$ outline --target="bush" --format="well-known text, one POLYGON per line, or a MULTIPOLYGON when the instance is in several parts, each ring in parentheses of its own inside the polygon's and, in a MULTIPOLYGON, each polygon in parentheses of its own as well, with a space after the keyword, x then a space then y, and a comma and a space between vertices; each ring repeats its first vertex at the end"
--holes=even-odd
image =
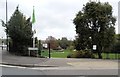
POLYGON ((68 58, 95 58, 93 54, 90 50, 81 50, 79 51, 73 51, 71 55, 70 53, 67 57, 68 58))
POLYGON ((72 54, 68 54, 67 58, 72 58, 72 54))
POLYGON ((116 43, 112 50, 112 53, 120 53, 120 42, 116 43))

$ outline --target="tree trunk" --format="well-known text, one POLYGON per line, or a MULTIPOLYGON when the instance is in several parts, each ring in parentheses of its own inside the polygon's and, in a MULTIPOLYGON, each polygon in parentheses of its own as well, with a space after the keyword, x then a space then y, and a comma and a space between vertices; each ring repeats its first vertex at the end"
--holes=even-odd
POLYGON ((98 52, 98 58, 101 59, 102 59, 102 56, 100 52, 98 52))
POLYGON ((102 47, 99 43, 98 48, 98 58, 101 59, 102 59, 102 53, 101 55, 102 51, 102 47))

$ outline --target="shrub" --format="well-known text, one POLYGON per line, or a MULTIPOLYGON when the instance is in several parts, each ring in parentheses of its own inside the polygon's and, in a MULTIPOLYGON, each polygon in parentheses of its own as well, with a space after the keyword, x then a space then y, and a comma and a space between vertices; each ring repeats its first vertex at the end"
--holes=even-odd
POLYGON ((89 50, 82 50, 78 51, 73 51, 71 55, 70 53, 67 57, 68 58, 94 58, 94 57, 93 53, 89 50))
POLYGON ((72 58, 72 54, 68 54, 67 58, 72 58))

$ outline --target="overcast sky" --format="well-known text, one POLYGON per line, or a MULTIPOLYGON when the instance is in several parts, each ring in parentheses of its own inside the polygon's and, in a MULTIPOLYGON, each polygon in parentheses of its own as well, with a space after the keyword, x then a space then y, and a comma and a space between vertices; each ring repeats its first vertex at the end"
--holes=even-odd
MULTIPOLYGON (((19 5, 19 9, 27 18, 32 16, 33 6, 35 6, 35 15, 36 21, 34 25, 33 24, 33 29, 36 29, 37 34, 36 32, 35 36, 36 36, 40 39, 44 40, 45 39, 49 36, 52 36, 56 38, 67 37, 69 39, 74 39, 76 34, 75 29, 75 25, 74 25, 72 20, 74 19, 76 14, 82 9, 84 3, 85 5, 89 0, 8 0, 8 19, 10 19, 10 17, 14 12, 17 6, 18 5, 19 5)), ((118 15, 118 1, 120 0, 99 0, 102 2, 108 2, 112 5, 113 9, 113 14, 116 18, 118 15)), ((4 20, 5 22, 5 1, 7 0, 0 0, 0 19, 4 20)), ((4 29, 0 22, 0 38, 3 37, 5 38, 6 37, 5 34, 4 29)), ((117 24, 116 22, 116 32, 118 32, 117 24)), ((92 1, 97 1, 95 0, 90 0, 92 1)))

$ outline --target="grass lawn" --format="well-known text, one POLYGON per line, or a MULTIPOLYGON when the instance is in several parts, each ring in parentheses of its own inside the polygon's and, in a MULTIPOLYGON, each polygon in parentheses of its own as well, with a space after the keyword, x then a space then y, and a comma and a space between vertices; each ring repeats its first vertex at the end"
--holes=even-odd
MULTIPOLYGON (((67 58, 68 54, 72 52, 69 50, 65 50, 61 51, 57 50, 51 50, 51 57, 54 58, 67 58)), ((103 59, 107 59, 105 58, 112 59, 120 59, 120 54, 108 53, 110 54, 102 53, 102 55, 103 59)), ((41 55, 45 57, 49 57, 49 53, 48 50, 41 50, 45 52, 41 52, 41 55)), ((98 58, 98 55, 96 54, 95 53, 95 57, 98 58)))
POLYGON ((103 59, 109 58, 112 59, 120 59, 120 54, 111 53, 107 54, 106 53, 102 53, 103 59))
MULTIPOLYGON (((57 50, 51 50, 51 57, 54 58, 67 58, 67 56, 70 52, 70 50, 65 50, 61 51, 57 50)), ((49 54, 48 50, 41 50, 45 52, 41 52, 41 55, 47 57, 49 56, 49 54)))
MULTIPOLYGON (((102 53, 103 60, 104 59, 108 59, 106 58, 111 59, 120 59, 120 54, 111 53, 107 54, 108 53, 102 53)), ((98 56, 99 55, 95 54, 95 57, 98 58, 98 56)))

